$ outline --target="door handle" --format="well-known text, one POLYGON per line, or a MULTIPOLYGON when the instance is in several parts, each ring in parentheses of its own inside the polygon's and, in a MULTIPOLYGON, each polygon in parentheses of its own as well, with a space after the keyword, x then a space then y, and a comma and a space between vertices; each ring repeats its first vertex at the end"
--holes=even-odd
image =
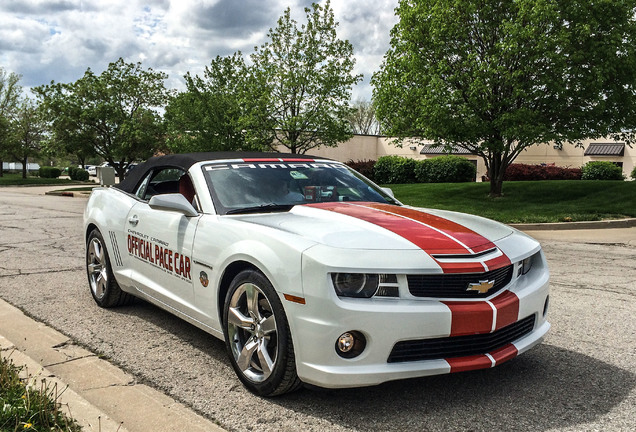
POLYGON ((137 215, 134 215, 128 219, 128 221, 132 226, 136 226, 138 224, 139 220, 137 215))

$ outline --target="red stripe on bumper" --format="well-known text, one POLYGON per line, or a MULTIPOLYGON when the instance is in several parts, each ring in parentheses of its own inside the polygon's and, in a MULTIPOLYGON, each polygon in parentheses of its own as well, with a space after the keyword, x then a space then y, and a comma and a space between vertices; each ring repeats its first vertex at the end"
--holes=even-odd
POLYGON ((514 358, 518 355, 518 351, 514 345, 509 344, 492 352, 488 353, 494 361, 494 365, 490 357, 484 354, 471 356, 453 358, 445 359, 451 368, 450 373, 462 372, 466 371, 490 368, 505 362, 514 358))
POLYGON ((497 310, 497 318, 495 330, 497 330, 513 323, 517 321, 519 317, 519 299, 517 295, 509 291, 505 291, 505 292, 491 300, 491 302, 497 310))
POLYGON ((467 371, 480 369, 491 368, 492 366, 492 362, 490 358, 485 355, 477 355, 471 356, 446 359, 449 364, 451 368, 450 373, 453 373, 467 371))
POLYGON ((489 333, 492 331, 493 318, 494 312, 491 306, 485 302, 443 302, 451 311, 451 331, 450 336, 456 336, 489 333))
POLYGON ((460 302, 442 301, 451 310, 451 331, 450 336, 456 336, 489 333, 493 331, 493 321, 496 317, 496 323, 494 331, 518 321, 519 311, 519 299, 516 294, 506 291, 489 302, 481 301, 470 301, 460 302), (496 315, 494 310, 493 305, 496 310, 496 315))
POLYGON ((518 350, 513 344, 509 344, 499 349, 489 353, 494 359, 496 365, 498 365, 514 358, 518 355, 518 350))

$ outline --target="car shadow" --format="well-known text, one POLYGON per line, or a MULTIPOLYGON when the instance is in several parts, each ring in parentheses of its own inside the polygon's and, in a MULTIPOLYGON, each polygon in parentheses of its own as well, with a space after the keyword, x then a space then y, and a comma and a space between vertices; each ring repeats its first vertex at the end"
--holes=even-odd
MULTIPOLYGON (((544 343, 521 356, 493 369, 396 381, 371 387, 331 390, 312 387, 275 398, 260 398, 259 404, 266 410, 276 410, 277 406, 353 430, 503 430, 506 424, 517 430, 545 430, 571 427, 595 421, 625 400, 636 386, 636 374, 581 353, 544 343)), ((112 310, 120 314, 131 315, 154 324, 214 361, 228 366, 227 372, 231 373, 224 343, 201 330, 146 302, 139 300, 135 305, 112 310)), ((259 398, 244 391, 240 397, 259 398)), ((223 423, 223 414, 214 419, 223 423)), ((226 397, 232 398, 237 396, 227 393, 226 397)))
POLYGON ((415 427, 419 430, 501 430, 504 424, 516 430, 544 430, 569 427, 591 422, 606 414, 628 397, 636 385, 636 376, 632 373, 583 354, 544 343, 514 360, 492 369, 392 382, 373 387, 353 389, 306 391, 274 399, 274 403, 311 415, 323 415, 330 412, 328 420, 354 429, 373 430, 407 430, 415 427))

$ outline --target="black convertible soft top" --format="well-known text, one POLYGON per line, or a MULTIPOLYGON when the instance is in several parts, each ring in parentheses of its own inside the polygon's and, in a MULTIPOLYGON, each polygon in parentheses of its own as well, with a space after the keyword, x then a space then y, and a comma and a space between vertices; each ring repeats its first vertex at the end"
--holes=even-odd
POLYGON ((301 160, 306 160, 319 159, 323 160, 327 158, 298 154, 267 152, 201 152, 197 153, 193 153, 175 154, 152 157, 131 170, 124 180, 113 186, 128 193, 134 193, 138 185, 151 169, 163 167, 171 167, 180 168, 186 171, 197 162, 232 159, 246 159, 291 158, 301 160))

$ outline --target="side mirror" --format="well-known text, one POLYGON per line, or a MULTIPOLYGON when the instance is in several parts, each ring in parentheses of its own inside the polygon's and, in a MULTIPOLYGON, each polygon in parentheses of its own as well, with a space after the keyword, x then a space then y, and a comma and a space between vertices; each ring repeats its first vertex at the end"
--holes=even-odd
POLYGON ((156 195, 151 198, 148 205, 153 209, 157 210, 174 211, 179 212, 189 217, 198 216, 198 213, 194 207, 187 200, 184 196, 178 193, 171 194, 166 194, 156 195))

